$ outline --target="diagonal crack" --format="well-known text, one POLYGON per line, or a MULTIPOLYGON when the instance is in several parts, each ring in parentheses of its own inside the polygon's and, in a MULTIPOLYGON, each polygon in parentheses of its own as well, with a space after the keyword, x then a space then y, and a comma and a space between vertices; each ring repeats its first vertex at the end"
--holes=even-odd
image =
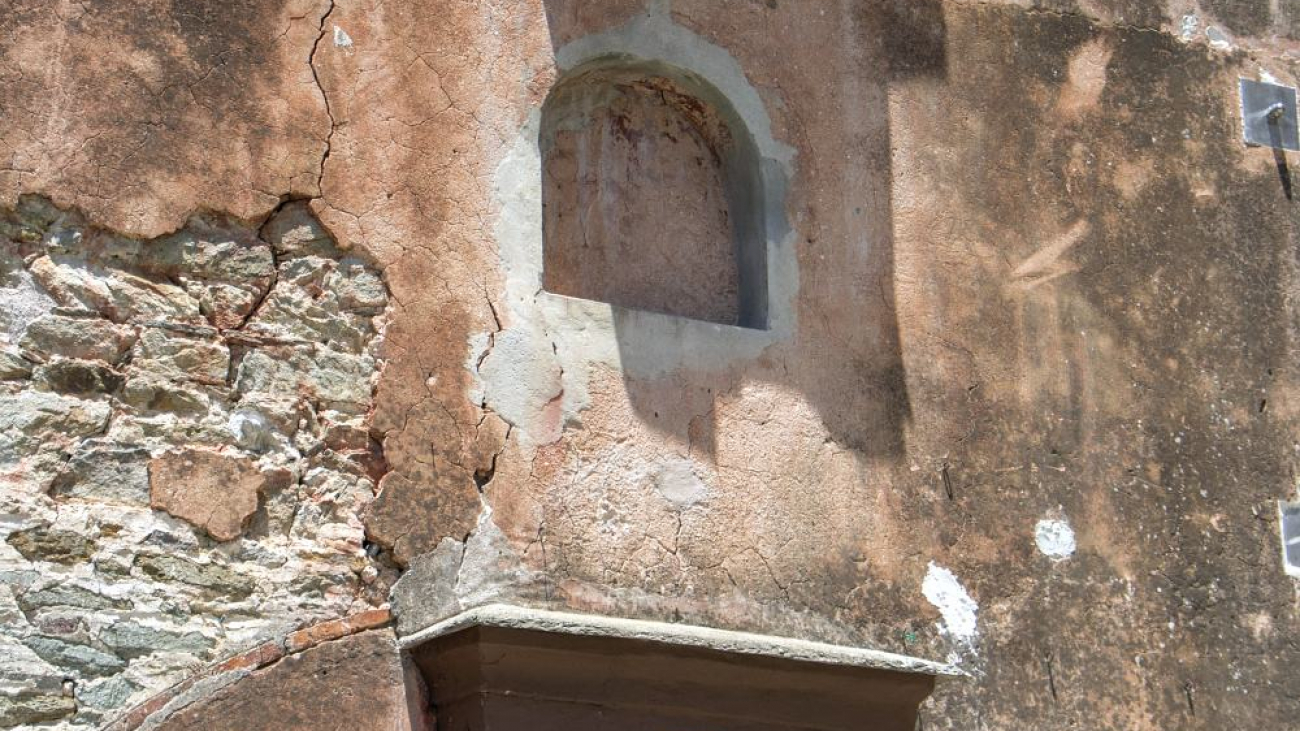
POLYGON ((320 92, 325 108, 326 113, 330 120, 330 130, 326 138, 317 179, 317 196, 323 196, 323 180, 325 175, 326 165, 332 151, 332 140, 338 125, 332 111, 330 100, 319 74, 315 61, 321 43, 327 34, 327 24, 336 6, 335 0, 331 0, 328 8, 321 18, 318 36, 313 44, 308 61, 314 81, 320 92))

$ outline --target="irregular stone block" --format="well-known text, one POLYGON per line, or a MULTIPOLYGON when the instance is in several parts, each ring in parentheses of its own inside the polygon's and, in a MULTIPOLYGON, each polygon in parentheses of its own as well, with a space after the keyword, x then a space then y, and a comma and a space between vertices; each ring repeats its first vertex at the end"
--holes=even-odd
POLYGON ((140 411, 177 413, 181 415, 196 416, 207 414, 210 400, 201 392, 178 383, 150 376, 130 378, 122 394, 122 399, 124 403, 140 411))
POLYGON ((176 632, 153 628, 123 620, 103 630, 99 635, 99 639, 117 655, 128 660, 149 655, 156 652, 181 652, 204 657, 216 642, 197 632, 176 632))
POLYGON ((25 690, 37 692, 61 692, 63 674, 59 669, 52 666, 10 634, 0 633, 0 687, 10 692, 17 690, 25 690))
POLYGON ((116 393, 126 381, 123 376, 102 363, 81 360, 61 359, 37 367, 34 374, 35 382, 42 387, 54 392, 80 396, 89 396, 116 393))
POLYGON ((316 275, 324 282, 324 272, 333 267, 334 263, 312 258, 291 260, 283 266, 281 278, 256 315, 248 324, 247 331, 268 340, 285 343, 316 343, 349 352, 360 352, 374 335, 369 319, 344 311, 336 293, 323 290, 309 279, 316 275), (320 268, 307 273, 294 272, 319 262, 320 268), (307 282, 295 283, 295 276, 307 282))
POLYGON ((56 721, 77 712, 77 704, 74 699, 60 694, 19 693, 13 696, 0 694, 0 728, 24 727, 36 724, 56 721))
POLYGON ((360 419, 343 422, 327 422, 323 424, 324 428, 323 439, 326 445, 331 449, 338 452, 351 452, 364 451, 372 448, 373 444, 367 424, 360 419))
POLYGON ((52 486, 52 493, 57 496, 134 505, 147 505, 149 497, 148 473, 147 467, 150 454, 146 449, 130 446, 82 446, 68 460, 65 470, 56 477, 52 486))
POLYGON ((272 421, 254 409, 240 409, 231 415, 227 423, 230 432, 235 439, 235 444, 242 449, 259 454, 271 451, 287 441, 287 437, 278 432, 272 421))
POLYGON ((214 216, 194 218, 182 231, 158 240, 148 249, 143 266, 185 280, 189 294, 198 299, 202 310, 212 324, 221 329, 239 328, 265 295, 275 277, 275 264, 271 248, 257 239, 253 233, 228 220, 214 216))
MULTIPOLYGON (((313 414, 309 406, 294 393, 275 393, 259 392, 255 399, 242 399, 234 414, 243 414, 262 423, 264 427, 286 435, 291 435, 297 431, 303 421, 313 419, 313 414)), ((232 427, 232 433, 238 435, 232 427)))
POLYGON ((143 254, 141 264, 147 268, 208 281, 221 281, 241 283, 263 280, 269 281, 274 274, 275 266, 271 248, 256 238, 254 232, 225 217, 209 215, 195 217, 182 230, 157 240, 143 254))
POLYGON ((62 611, 42 612, 32 624, 43 635, 60 637, 76 635, 86 632, 87 626, 83 612, 74 608, 70 608, 62 611))
POLYGON ((326 281, 328 277, 338 265, 335 260, 318 256, 306 256, 298 258, 288 259, 280 264, 278 270, 277 285, 281 284, 292 285, 313 299, 319 298, 325 294, 327 289, 326 281))
POLYGON ((263 225, 261 232, 262 237, 271 244, 277 254, 283 257, 296 257, 309 255, 331 257, 338 253, 333 238, 311 211, 309 204, 304 201, 294 201, 284 205, 263 225))
POLYGON ((67 397, 45 391, 23 391, 16 394, 0 394, 0 433, 7 432, 30 436, 54 434, 64 437, 76 437, 85 436, 102 431, 106 425, 111 409, 106 403, 67 397))
POLYGON ((35 320, 47 314, 56 304, 36 282, 32 275, 24 267, 21 258, 0 252, 0 333, 8 335, 11 341, 18 341, 23 336, 28 325, 35 320))
POLYGON ((169 453, 150 462, 150 505, 203 529, 218 541, 234 540, 242 533, 245 523, 257 509, 260 492, 265 484, 265 478, 250 460, 201 450, 189 450, 179 453, 169 453))
POLYGON ((388 304, 388 290, 379 273, 356 259, 346 259, 339 262, 338 266, 326 280, 326 287, 337 295, 341 307, 346 310, 378 315, 388 304))
POLYGON ((224 384, 229 374, 230 362, 230 351, 222 344, 179 335, 159 328, 150 327, 143 330, 135 349, 132 360, 132 367, 164 377, 191 379, 202 383, 214 385, 224 384))
MULTIPOLYGON (((230 445, 229 433, 224 426, 215 420, 196 421, 190 418, 172 418, 172 413, 162 411, 138 413, 124 412, 113 419, 110 437, 125 443, 140 444, 166 443, 180 447, 207 446, 215 449, 230 445)), ((177 416, 192 416, 192 414, 181 413, 177 416)), ((157 405, 163 406, 165 402, 157 405)))
POLYGON ((20 344, 23 349, 48 357, 53 356, 118 363, 130 349, 137 337, 134 328, 91 317, 72 317, 51 314, 37 319, 28 326, 20 344))
POLYGON ((397 616, 399 632, 403 635, 410 635, 458 613, 462 608, 455 591, 464 555, 464 544, 451 538, 444 538, 435 550, 412 559, 405 573, 392 587, 391 594, 393 609, 397 616))
POLYGON ((108 710, 120 708, 125 705, 130 697, 144 688, 126 679, 119 676, 92 685, 83 690, 79 686, 77 696, 78 701, 102 710, 108 710))
POLYGON ((378 369, 374 359, 366 355, 352 355, 321 347, 274 347, 255 350, 246 355, 239 367, 236 390, 243 394, 254 392, 289 393, 296 394, 314 403, 324 403, 340 411, 351 413, 364 413, 372 397, 372 379, 378 369))
POLYGON ((95 552, 95 542, 75 532, 42 528, 35 528, 16 532, 8 535, 7 542, 28 560, 71 564, 87 560, 95 552))
POLYGON ((195 287, 202 311, 213 325, 223 330, 239 328, 243 326, 263 295, 256 290, 245 287, 220 283, 195 287))
POLYGON ((45 256, 34 261, 31 266, 31 274, 62 306, 95 312, 115 322, 135 322, 158 319, 174 322, 200 322, 204 320, 197 301, 181 287, 157 278, 149 278, 124 271, 87 263, 79 256, 45 256))
POLYGON ((38 609, 50 607, 70 607, 93 611, 112 609, 129 609, 132 603, 127 600, 111 598, 82 587, 64 584, 36 591, 28 591, 17 596, 17 603, 26 614, 38 609))
POLYGON ((249 577, 215 564, 201 564, 175 556, 142 555, 137 557, 135 563, 145 574, 154 579, 165 582, 176 581, 205 589, 222 596, 241 599, 250 595, 255 589, 255 582, 249 577))
POLYGON ((25 379, 31 376, 33 364, 22 357, 18 353, 8 349, 0 349, 0 380, 16 380, 25 379))
POLYGON ((62 668, 68 668, 85 675, 102 676, 118 672, 126 667, 126 662, 120 658, 85 645, 76 644, 53 638, 35 636, 23 639, 23 643, 45 661, 62 668))

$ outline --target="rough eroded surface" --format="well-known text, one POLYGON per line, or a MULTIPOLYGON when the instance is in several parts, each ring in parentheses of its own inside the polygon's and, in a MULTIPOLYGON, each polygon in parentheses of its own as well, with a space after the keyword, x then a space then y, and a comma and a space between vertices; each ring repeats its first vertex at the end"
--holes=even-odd
POLYGON ((212 694, 151 727, 163 731, 242 731, 273 728, 288 731, 313 731, 319 729, 347 729, 357 731, 433 731, 432 724, 424 718, 418 689, 419 679, 408 671, 398 653, 391 630, 374 630, 327 642, 284 659, 212 694))
POLYGON ((0 386, 0 533, 0 725, 60 721, 64 727, 92 727, 129 704, 183 678, 199 664, 242 649, 298 623, 334 617, 384 602, 391 571, 367 557, 360 514, 371 501, 383 459, 364 422, 380 364, 377 347, 388 293, 377 271, 360 259, 345 256, 300 202, 283 205, 261 230, 214 214, 197 217, 179 231, 155 240, 132 239, 89 226, 77 215, 30 196, 0 217, 0 301, 4 301, 0 346, 5 368, 0 386))

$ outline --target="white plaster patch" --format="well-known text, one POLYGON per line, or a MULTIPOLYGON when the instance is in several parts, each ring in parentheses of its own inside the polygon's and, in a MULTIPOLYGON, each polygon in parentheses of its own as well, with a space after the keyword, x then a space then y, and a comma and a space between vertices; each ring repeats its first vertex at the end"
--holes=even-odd
POLYGON ((978 606, 951 571, 931 561, 922 586, 923 594, 928 601, 939 610, 943 618, 938 626, 941 632, 973 648, 977 636, 977 616, 978 606))
POLYGON ((1217 50, 1228 50, 1232 49, 1233 45, 1229 37, 1223 31, 1216 27, 1211 26, 1206 28, 1206 36, 1209 41, 1211 47, 1217 50))
POLYGON ((559 400, 563 397, 562 370, 555 355, 555 348, 538 328, 526 322, 520 327, 503 331, 494 336, 492 349, 479 368, 487 405, 508 423, 521 428, 521 438, 534 440, 534 444, 548 444, 559 438, 563 423, 559 400))
POLYGON ((695 472, 693 465, 689 460, 680 459, 667 462, 661 465, 653 477, 654 485, 660 495, 679 509, 689 508, 707 497, 707 488, 695 472))
POLYGON ((227 430, 235 440, 240 447, 254 451, 264 451, 275 448, 278 442, 276 430, 269 422, 265 416, 255 411, 245 409, 233 412, 227 421, 227 430))
POLYGON ((50 311, 56 304, 37 284, 29 272, 15 266, 15 270, 5 275, 0 281, 0 343, 9 342, 17 343, 21 339, 29 324, 50 311))
POLYGON ((349 35, 342 29, 336 25, 333 28, 333 42, 336 47, 345 48, 349 48, 353 46, 353 41, 349 35))
POLYGON ((1070 558, 1075 552, 1077 548, 1075 535, 1073 529, 1065 519, 1043 519, 1038 522, 1035 531, 1035 539, 1039 551, 1050 558, 1058 561, 1070 558))

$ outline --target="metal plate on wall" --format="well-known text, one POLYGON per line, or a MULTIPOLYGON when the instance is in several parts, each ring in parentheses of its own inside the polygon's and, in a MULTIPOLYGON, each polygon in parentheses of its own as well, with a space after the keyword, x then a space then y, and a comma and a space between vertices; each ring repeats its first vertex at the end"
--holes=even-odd
POLYGON ((1242 78, 1240 82, 1244 135, 1246 144, 1290 150, 1300 151, 1300 128, 1297 111, 1297 94, 1295 88, 1242 78))
POLYGON ((1287 574, 1300 578, 1300 503, 1279 502, 1279 512, 1283 553, 1284 568, 1287 574))

